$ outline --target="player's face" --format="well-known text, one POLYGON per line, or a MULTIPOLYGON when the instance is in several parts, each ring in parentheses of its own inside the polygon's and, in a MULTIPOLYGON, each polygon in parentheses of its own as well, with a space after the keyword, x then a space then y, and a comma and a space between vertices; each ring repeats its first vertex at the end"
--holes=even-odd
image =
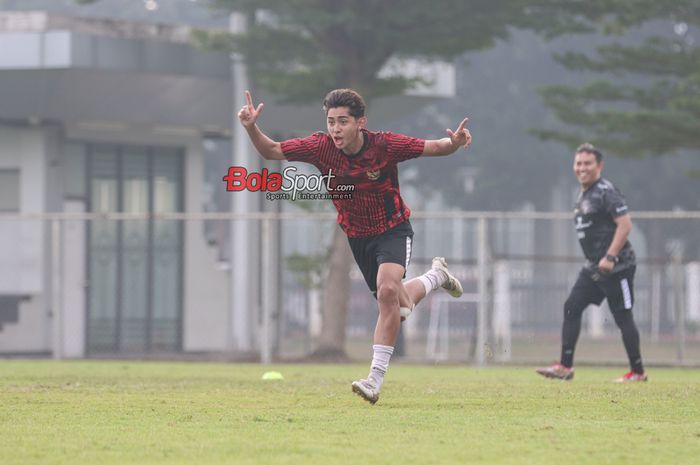
POLYGON ((336 147, 346 153, 351 154, 357 153, 362 147, 364 141, 361 130, 364 126, 366 121, 365 117, 356 118, 350 114, 348 107, 338 107, 336 108, 330 108, 327 113, 327 126, 329 135, 331 136, 336 147))
POLYGON ((580 152, 575 155, 573 168, 575 176, 580 184, 584 189, 588 187, 600 178, 603 166, 602 162, 598 163, 594 154, 586 152, 580 152))

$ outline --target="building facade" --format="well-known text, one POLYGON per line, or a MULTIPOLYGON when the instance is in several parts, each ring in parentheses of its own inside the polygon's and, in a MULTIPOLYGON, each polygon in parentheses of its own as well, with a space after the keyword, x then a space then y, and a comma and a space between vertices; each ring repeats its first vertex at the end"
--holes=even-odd
MULTIPOLYGON (((203 19, 202 7, 194 4, 169 12, 169 24, 105 14, 134 3, 112 0, 85 9, 97 15, 82 17, 80 8, 65 2, 37 1, 0 3, 0 71, 0 354, 33 354, 66 357, 193 352, 252 351, 258 346, 259 259, 260 231, 252 225, 231 241, 232 222, 196 220, 184 221, 157 219, 159 213, 199 214, 222 207, 211 199, 222 194, 224 173, 210 169, 243 162, 251 171, 261 167, 259 157, 242 141, 236 142, 234 116, 243 82, 234 82, 230 56, 199 49, 191 44, 192 26, 226 30, 226 17, 203 19), (88 214, 132 215, 133 219, 50 220, 53 213, 77 215, 88 214), (235 251, 246 257, 243 265, 236 263, 235 251), (33 3, 45 10, 27 10, 33 3)), ((276 108, 264 117, 266 130, 278 136, 312 132, 324 127, 318 105, 288 106, 275 104, 269 96, 255 94, 276 108)), ((386 120, 423 101, 424 95, 378 101, 374 107, 386 120)), ((234 211, 267 211, 281 208, 280 203, 265 202, 263 196, 253 196, 242 202, 225 199, 234 211)), ((297 226, 284 235, 292 243, 304 243, 298 237, 308 238, 308 228, 297 226)), ((455 84, 447 82, 448 95, 455 84)), ((272 231, 279 242, 280 230, 272 231)))

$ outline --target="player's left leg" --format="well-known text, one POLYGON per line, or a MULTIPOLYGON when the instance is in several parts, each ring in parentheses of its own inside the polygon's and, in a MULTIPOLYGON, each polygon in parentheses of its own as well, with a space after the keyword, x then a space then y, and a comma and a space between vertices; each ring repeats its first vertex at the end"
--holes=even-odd
POLYGON ((442 257, 434 257, 431 268, 422 275, 405 282, 403 284, 400 295, 400 303, 402 320, 406 318, 420 301, 432 292, 442 287, 452 296, 456 298, 463 294, 463 289, 461 284, 457 278, 448 271, 446 260, 442 257))
POLYGON ((632 311, 634 303, 634 291, 633 284, 636 267, 631 267, 607 278, 603 285, 610 309, 617 325, 620 330, 630 366, 630 372, 615 380, 618 382, 639 381, 647 381, 647 376, 644 371, 640 347, 640 336, 634 320, 632 311))

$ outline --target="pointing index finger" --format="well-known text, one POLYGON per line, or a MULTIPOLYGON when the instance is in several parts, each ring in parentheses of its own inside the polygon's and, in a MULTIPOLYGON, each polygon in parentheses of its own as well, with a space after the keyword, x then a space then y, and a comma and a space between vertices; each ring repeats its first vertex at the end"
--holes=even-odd
POLYGON ((249 107, 253 107, 252 97, 250 92, 247 90, 246 89, 245 93, 247 104, 249 107))
POLYGON ((466 116, 461 122, 455 132, 459 132, 463 130, 465 126, 468 122, 468 118, 466 116))

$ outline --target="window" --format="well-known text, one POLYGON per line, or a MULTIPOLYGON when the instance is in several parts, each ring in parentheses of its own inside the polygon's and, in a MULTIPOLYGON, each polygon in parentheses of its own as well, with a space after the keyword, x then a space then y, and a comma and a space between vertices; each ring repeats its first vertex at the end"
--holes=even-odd
POLYGON ((86 195, 86 175, 85 171, 86 161, 86 145, 82 143, 68 142, 64 148, 64 165, 63 169, 64 179, 64 197, 72 199, 84 199, 86 195))
POLYGON ((20 173, 19 169, 0 169, 0 212, 18 212, 20 208, 20 173))

